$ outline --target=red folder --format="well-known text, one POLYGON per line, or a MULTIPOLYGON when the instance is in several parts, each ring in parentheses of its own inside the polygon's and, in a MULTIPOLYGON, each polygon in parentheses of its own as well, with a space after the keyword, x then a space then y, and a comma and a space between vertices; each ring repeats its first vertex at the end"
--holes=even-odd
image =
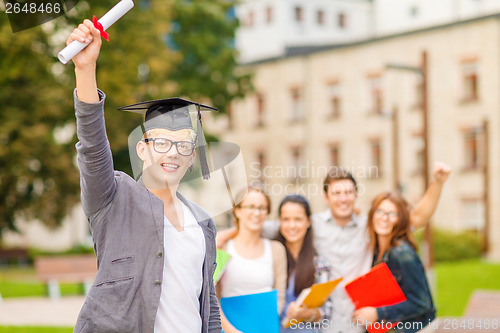
MULTIPOLYGON (((345 285, 345 290, 353 302, 356 309, 369 306, 375 307, 390 306, 401 302, 406 301, 406 297, 386 264, 382 263, 375 266, 366 274, 357 278, 345 285)), ((388 331, 391 327, 384 322, 383 327, 375 325, 367 327, 370 333, 382 333, 388 331)), ((397 323, 393 323, 395 326, 397 323)))

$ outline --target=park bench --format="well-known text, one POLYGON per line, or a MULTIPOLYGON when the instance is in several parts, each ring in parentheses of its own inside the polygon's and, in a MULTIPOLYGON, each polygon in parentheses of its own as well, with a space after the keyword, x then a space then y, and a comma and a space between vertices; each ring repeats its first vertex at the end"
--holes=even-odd
MULTIPOLYGON (((10 263, 15 262, 20 266, 28 266, 29 256, 27 248, 0 248, 0 266, 6 266, 10 263)), ((2 303, 2 297, 0 293, 0 303, 2 303)))
POLYGON ((469 299, 463 317, 451 317, 439 318, 438 325, 435 322, 422 331, 424 333, 487 333, 499 332, 500 318, 500 292, 492 290, 476 290, 469 299))
POLYGON ((495 291, 476 290, 470 298, 467 307, 465 311, 465 317, 474 318, 481 318, 500 319, 500 292, 495 291))
POLYGON ((35 269, 37 278, 47 284, 49 295, 51 299, 56 299, 60 297, 60 292, 59 283, 82 283, 86 295, 95 278, 97 271, 96 257, 93 255, 66 255, 64 256, 40 256, 35 258, 35 269))
POLYGON ((13 262, 17 262, 19 266, 24 266, 28 264, 29 254, 28 255, 28 250, 25 248, 0 248, 0 265, 6 265, 9 263, 13 262))
POLYGON ((461 328, 456 330, 456 332, 467 333, 478 333, 499 332, 500 318, 500 292, 491 290, 476 290, 470 297, 465 310, 464 315, 461 319, 460 323, 464 323, 467 328, 461 328))

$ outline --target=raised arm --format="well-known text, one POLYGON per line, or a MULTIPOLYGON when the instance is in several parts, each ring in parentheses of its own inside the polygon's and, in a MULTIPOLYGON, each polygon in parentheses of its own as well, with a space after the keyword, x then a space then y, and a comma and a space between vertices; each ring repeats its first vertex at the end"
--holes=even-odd
POLYGON ((102 43, 99 31, 94 28, 91 20, 86 20, 73 31, 67 41, 67 45, 74 40, 91 43, 72 59, 75 66, 76 88, 74 95, 75 103, 75 112, 77 123, 77 134, 79 141, 76 146, 77 150, 77 159, 80 171, 82 205, 87 216, 91 216, 110 202, 116 189, 113 167, 112 156, 106 134, 104 119, 104 103, 105 95, 97 89, 96 76, 96 64, 102 43))
POLYGON ((273 258, 273 266, 274 284, 273 288, 277 290, 278 294, 278 312, 280 315, 284 307, 286 299, 287 277, 287 256, 285 247, 281 243, 277 241, 271 241, 272 250, 273 258))
POLYGON ((96 64, 102 43, 99 31, 95 28, 90 20, 87 19, 75 29, 73 31, 66 43, 68 45, 74 40, 82 42, 90 42, 89 45, 72 59, 75 66, 75 71, 77 94, 79 100, 85 103, 96 103, 100 101, 98 93, 96 78, 96 64))
POLYGON ((439 162, 434 165, 433 178, 431 183, 424 194, 424 195, 410 214, 410 223, 414 229, 425 227, 428 223, 436 208, 440 197, 442 188, 452 169, 448 165, 439 162))
MULTIPOLYGON (((224 332, 229 333, 242 333, 242 332, 236 329, 229 321, 225 316, 221 307, 219 307, 220 315, 220 319, 221 325, 224 331, 224 332)), ((219 280, 219 282, 215 287, 217 297, 220 301, 221 295, 221 283, 219 280)))
POLYGON ((238 229, 234 226, 227 229, 223 230, 217 232, 216 241, 216 249, 220 249, 224 248, 229 240, 234 238, 238 233, 238 229))

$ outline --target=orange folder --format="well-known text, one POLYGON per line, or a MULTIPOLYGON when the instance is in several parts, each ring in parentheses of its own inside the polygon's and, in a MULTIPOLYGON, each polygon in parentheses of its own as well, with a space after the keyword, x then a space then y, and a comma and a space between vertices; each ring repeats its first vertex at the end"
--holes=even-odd
MULTIPOLYGON (((303 289, 297 298, 296 303, 298 304, 302 304, 311 309, 320 307, 324 304, 332 292, 342 279, 343 278, 338 279, 329 281, 324 283, 320 283, 314 284, 309 288, 303 289)), ((282 325, 286 328, 291 325, 290 319, 286 316, 282 321, 282 325)), ((297 323, 303 321, 301 320, 297 319, 297 323)))
MULTIPOLYGON (((390 306, 401 302, 406 301, 406 297, 386 264, 387 263, 380 263, 372 268, 368 273, 353 280, 345 285, 345 290, 353 302, 356 309, 369 306, 375 307, 390 306)), ((368 327, 368 331, 371 333, 383 333, 391 328, 384 323, 384 327, 377 329, 368 327)), ((393 326, 397 324, 393 322, 393 326)))

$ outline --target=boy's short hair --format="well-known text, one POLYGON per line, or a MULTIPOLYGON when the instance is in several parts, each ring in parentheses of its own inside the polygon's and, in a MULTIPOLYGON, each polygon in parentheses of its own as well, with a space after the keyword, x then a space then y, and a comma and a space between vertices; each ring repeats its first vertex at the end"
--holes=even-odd
POLYGON ((352 181, 354 185, 355 191, 357 191, 357 185, 356 181, 351 173, 348 171, 339 167, 335 166, 330 169, 325 178, 323 184, 323 189, 325 193, 328 193, 328 189, 331 183, 336 181, 343 180, 350 180, 352 181))

